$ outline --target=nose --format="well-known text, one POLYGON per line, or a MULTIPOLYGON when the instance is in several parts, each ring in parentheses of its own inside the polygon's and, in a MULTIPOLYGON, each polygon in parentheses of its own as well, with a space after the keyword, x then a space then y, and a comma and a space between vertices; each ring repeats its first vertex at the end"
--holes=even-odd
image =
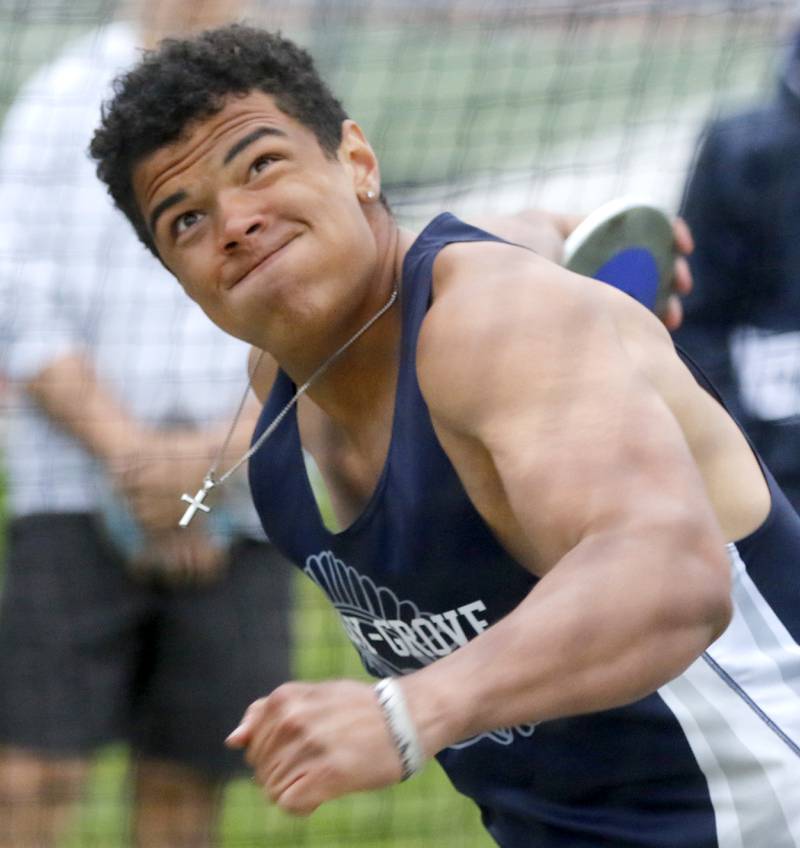
POLYGON ((220 215, 221 225, 220 242, 225 253, 231 254, 247 243, 253 236, 261 231, 265 225, 264 216, 242 197, 228 197, 220 200, 220 215))

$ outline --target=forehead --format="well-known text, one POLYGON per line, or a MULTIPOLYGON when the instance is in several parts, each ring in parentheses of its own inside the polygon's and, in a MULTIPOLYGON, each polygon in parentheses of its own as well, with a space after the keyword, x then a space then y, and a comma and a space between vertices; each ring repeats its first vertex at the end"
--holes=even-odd
POLYGON ((258 127, 268 127, 281 131, 291 140, 317 143, 313 132, 286 114, 277 106, 273 97, 257 90, 242 96, 230 96, 220 111, 206 119, 191 124, 184 136, 147 156, 134 167, 132 181, 138 205, 145 214, 157 197, 195 165, 208 160, 221 165, 228 150, 239 139, 258 127))

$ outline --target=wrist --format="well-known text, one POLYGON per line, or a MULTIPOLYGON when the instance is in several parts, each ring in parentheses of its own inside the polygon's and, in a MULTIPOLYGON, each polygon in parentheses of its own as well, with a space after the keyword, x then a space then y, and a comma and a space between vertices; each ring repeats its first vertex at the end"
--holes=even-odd
POLYGON ((464 711, 466 706, 460 698, 453 698, 447 690, 440 685, 439 672, 440 661, 395 680, 401 687, 406 706, 414 726, 418 741, 425 758, 431 758, 443 749, 465 738, 468 734, 462 733, 461 722, 465 720, 464 711))
POLYGON ((378 682, 374 687, 375 695, 384 717, 388 731, 400 760, 402 771, 402 780, 406 780, 423 768, 427 758, 420 743, 416 727, 409 711, 402 688, 396 678, 388 677, 378 682))
POLYGON ((147 444, 150 440, 147 432, 135 425, 127 422, 120 422, 113 424, 108 424, 97 431, 91 445, 92 451, 105 465, 113 473, 121 473, 136 464, 137 460, 141 457, 143 445, 147 444))

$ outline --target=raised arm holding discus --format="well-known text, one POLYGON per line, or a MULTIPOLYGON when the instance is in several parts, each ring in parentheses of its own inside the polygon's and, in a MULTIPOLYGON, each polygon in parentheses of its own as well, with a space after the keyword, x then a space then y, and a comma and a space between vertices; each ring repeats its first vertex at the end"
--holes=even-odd
MULTIPOLYGON (((800 523, 730 417, 678 354, 661 322, 630 298, 443 213, 416 235, 398 227, 380 196, 379 163, 363 134, 316 76, 308 56, 288 41, 256 30, 229 27, 183 43, 166 43, 121 82, 92 145, 101 176, 143 239, 217 325, 271 354, 280 366, 255 433, 249 480, 267 534, 330 596, 377 687, 352 681, 286 685, 252 705, 228 742, 243 749, 266 793, 285 809, 306 815, 326 800, 406 778, 435 755, 457 787, 479 803, 487 829, 501 846, 757 846, 800 842, 800 681, 791 665, 800 628, 795 560, 800 552, 800 523), (325 528, 309 486, 301 451, 332 437, 345 444, 356 468, 347 497, 338 498, 340 531, 325 528)), ((337 474, 317 452, 321 474, 336 495, 337 474)))

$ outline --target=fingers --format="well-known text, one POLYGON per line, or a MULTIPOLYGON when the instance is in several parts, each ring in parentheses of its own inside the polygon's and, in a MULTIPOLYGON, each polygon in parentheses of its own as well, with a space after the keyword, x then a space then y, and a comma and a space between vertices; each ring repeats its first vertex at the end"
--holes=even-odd
POLYGON ((250 729, 246 755, 247 762, 253 768, 260 783, 266 788, 276 779, 275 775, 285 773, 285 767, 280 764, 288 762, 297 763, 300 758, 300 749, 308 736, 313 719, 305 713, 303 701, 305 693, 303 684, 292 683, 279 687, 269 696, 251 705, 246 714, 247 725, 250 729))
POLYGON ((673 223, 673 232, 676 250, 683 254, 691 254, 694 249, 694 240, 688 225, 684 219, 676 217, 673 223))
POLYGON ((685 256, 677 256, 674 262, 673 269, 673 289, 677 295, 684 296, 689 294, 692 288, 692 277, 689 264, 685 256))
POLYGON ((228 561, 228 553, 218 546, 215 541, 199 528, 194 527, 186 529, 176 529, 149 535, 147 549, 129 565, 131 572, 136 579, 153 580, 174 587, 207 585, 220 578, 225 571, 228 561))
MULTIPOLYGON (((145 530, 152 532, 163 532, 177 527, 178 522, 186 507, 186 503, 181 500, 182 489, 176 483, 167 493, 160 491, 152 491, 146 488, 129 488, 125 493, 137 519, 145 530)), ((193 487, 189 486, 184 489, 194 491, 193 487)))
POLYGON ((675 247, 678 254, 674 260, 671 287, 672 292, 659 316, 668 330, 673 331, 679 328, 683 320, 684 312, 681 299, 691 292, 693 285, 692 277, 689 263, 686 257, 694 250, 694 241, 688 226, 684 220, 678 217, 673 221, 673 234, 675 247))
POLYGON ((171 531, 179 536, 179 545, 183 542, 183 572, 187 581, 194 584, 208 585, 221 577, 225 570, 228 561, 226 552, 217 546, 208 535, 197 528, 191 528, 188 534, 182 529, 171 531), (181 537, 185 537, 185 541, 181 537))
POLYGON ((324 802, 354 791, 384 787, 402 779, 402 765, 371 685, 350 681, 330 681, 316 684, 290 683, 280 687, 267 697, 253 703, 225 742, 229 747, 244 750, 246 759, 266 796, 286 811, 296 815, 308 815, 324 802))
POLYGON ((679 327, 683 319, 683 308, 680 299, 675 295, 671 295, 667 301, 663 312, 660 317, 668 330, 673 331, 679 327))
POLYGON ((674 262, 673 268, 672 291, 659 315, 666 328, 672 332, 679 328, 683 320, 684 312, 681 298, 689 294, 692 288, 692 278, 688 262, 684 256, 677 256, 674 262))
MULTIPOLYGON (((282 806, 282 797, 295 783, 306 777, 305 763, 312 762, 323 752, 306 729, 306 725, 293 706, 302 687, 295 683, 277 689, 270 697, 260 699, 249 706, 239 724, 224 741, 229 748, 246 750, 245 759, 254 770, 254 777, 272 801, 282 806)), ((307 787, 290 796, 287 811, 300 815, 311 813, 324 800, 307 787)))
POLYGON ((265 699, 262 698, 254 702, 248 707, 238 725, 229 735, 225 740, 225 744, 229 747, 235 749, 240 749, 246 747, 250 742, 253 730, 256 725, 258 716, 265 699))
POLYGON ((320 792, 312 777, 308 775, 302 774, 279 795, 274 799, 276 804, 286 812, 299 817, 305 817, 311 815, 321 804, 330 799, 320 792))
POLYGON ((127 499, 139 522, 147 531, 156 532, 174 528, 187 505, 181 501, 181 493, 189 491, 194 492, 200 485, 214 454, 217 437, 212 433, 179 430, 152 432, 146 442, 138 446, 128 462, 122 463, 114 470, 116 486, 127 499))

